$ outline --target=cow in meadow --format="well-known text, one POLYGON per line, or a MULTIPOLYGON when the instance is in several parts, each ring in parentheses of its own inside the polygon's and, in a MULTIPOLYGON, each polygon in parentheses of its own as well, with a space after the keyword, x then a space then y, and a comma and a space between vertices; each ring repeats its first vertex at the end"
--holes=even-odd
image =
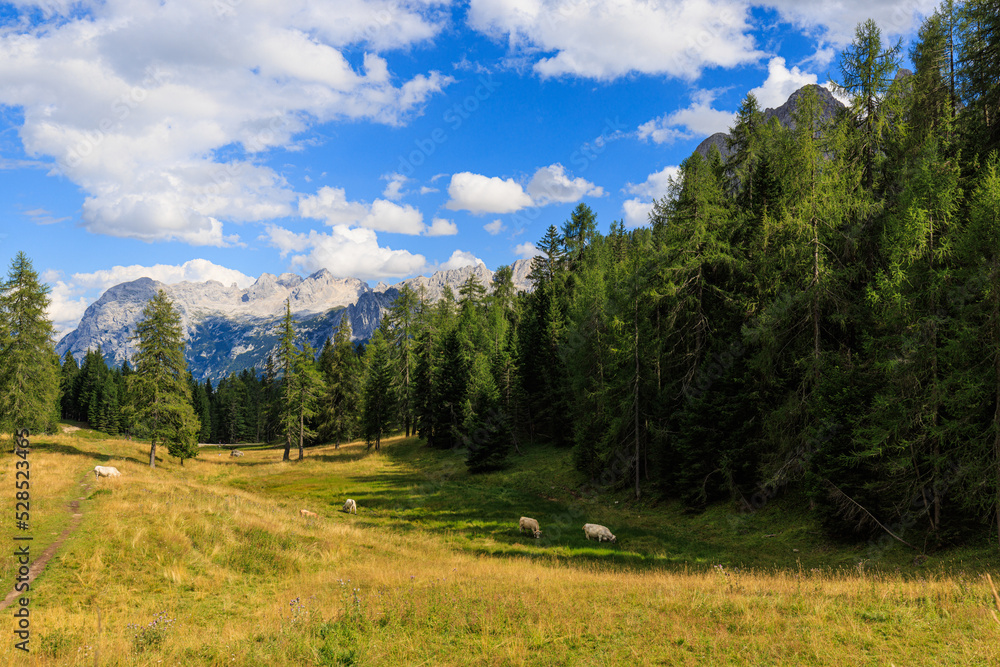
POLYGON ((527 517, 521 517, 519 521, 519 527, 521 534, 526 530, 532 533, 536 539, 540 537, 541 531, 537 520, 527 517))
POLYGON ((347 499, 343 506, 341 511, 348 513, 352 513, 357 514, 357 509, 356 502, 352 499, 347 499))
POLYGON ((617 538, 611 533, 609 529, 604 526, 595 524, 591 524, 587 523, 583 527, 587 540, 594 539, 600 542, 605 541, 615 543, 617 538))
POLYGON ((114 467, 106 466, 95 466, 94 470, 95 474, 95 479, 99 479, 101 477, 120 477, 121 473, 114 467))

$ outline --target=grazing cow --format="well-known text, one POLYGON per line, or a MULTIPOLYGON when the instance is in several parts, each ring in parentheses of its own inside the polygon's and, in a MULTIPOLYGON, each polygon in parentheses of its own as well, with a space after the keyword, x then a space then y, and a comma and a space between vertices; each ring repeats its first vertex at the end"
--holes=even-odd
POLYGON ((611 533, 609 529, 604 526, 595 524, 590 524, 588 523, 583 526, 587 540, 594 539, 600 542, 607 541, 612 543, 616 543, 616 537, 611 533))
POLYGON ((314 518, 318 516, 315 512, 310 511, 306 509, 300 509, 300 515, 305 518, 314 518))
POLYGON ((99 479, 101 477, 120 477, 121 475, 119 471, 115 467, 105 466, 95 466, 94 470, 95 474, 95 479, 99 479))
POLYGON ((526 517, 521 517, 519 521, 519 528, 522 533, 526 530, 530 531, 536 539, 540 537, 541 533, 538 522, 535 519, 526 517))
POLYGON ((342 511, 346 513, 352 513, 357 514, 357 509, 356 502, 352 499, 347 499, 343 506, 342 511))
POLYGON ((231 453, 231 457, 240 457, 244 456, 244 452, 237 450, 232 450, 231 453))

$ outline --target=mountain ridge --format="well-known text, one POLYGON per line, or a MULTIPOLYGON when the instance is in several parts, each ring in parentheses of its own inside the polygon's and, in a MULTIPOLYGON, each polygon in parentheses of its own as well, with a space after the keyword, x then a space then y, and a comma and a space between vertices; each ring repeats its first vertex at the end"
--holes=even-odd
MULTIPOLYGON (((336 278, 328 269, 321 269, 304 278, 292 273, 275 274, 264 273, 248 288, 242 289, 234 283, 228 287, 216 280, 168 284, 145 277, 111 286, 87 309, 78 326, 60 339, 55 348, 60 357, 69 351, 80 361, 88 350, 99 348, 108 363, 116 366, 131 359, 135 352, 134 331, 146 303, 161 289, 170 297, 180 316, 188 368, 196 380, 217 379, 250 367, 263 368, 267 356, 275 354, 280 337, 279 326, 285 312, 285 301, 289 301, 298 333, 316 349, 320 349, 327 337, 332 338, 344 314, 348 316, 352 329, 352 340, 363 341, 370 337, 404 285, 409 285, 419 293, 422 285, 425 298, 437 302, 447 285, 455 292, 473 273, 489 288, 495 274, 481 263, 464 267, 436 272, 430 276, 417 276, 389 286, 381 283, 374 289, 358 278, 336 278)), ((512 264, 514 283, 518 289, 529 289, 530 259, 521 259, 512 264)))

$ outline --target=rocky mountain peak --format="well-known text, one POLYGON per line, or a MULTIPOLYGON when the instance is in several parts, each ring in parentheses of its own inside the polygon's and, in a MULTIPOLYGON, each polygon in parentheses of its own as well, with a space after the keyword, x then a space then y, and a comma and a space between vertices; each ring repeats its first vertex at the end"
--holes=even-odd
MULTIPOLYGON (((784 104, 776 108, 767 108, 762 115, 765 123, 776 117, 783 127, 794 129, 795 125, 794 116, 801 103, 802 98, 808 91, 812 91, 816 94, 822 120, 832 119, 839 111, 846 107, 826 88, 816 84, 808 84, 792 93, 784 104)), ((728 159, 731 154, 726 142, 730 137, 729 133, 719 132, 707 137, 694 151, 707 158, 712 146, 717 147, 724 160, 728 159)))

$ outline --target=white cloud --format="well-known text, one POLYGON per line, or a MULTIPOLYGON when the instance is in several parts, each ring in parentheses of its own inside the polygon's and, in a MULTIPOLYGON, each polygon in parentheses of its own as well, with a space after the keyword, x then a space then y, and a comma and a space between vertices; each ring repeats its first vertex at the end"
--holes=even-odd
POLYGON ((579 201, 584 196, 591 196, 600 197, 604 195, 603 188, 596 186, 582 178, 571 179, 566 175, 564 167, 559 162, 549 166, 538 169, 528 184, 526 189, 536 206, 545 205, 551 203, 566 203, 579 201))
POLYGON ((713 90, 697 90, 692 95, 693 100, 690 106, 649 121, 639 126, 638 135, 639 139, 651 139, 656 143, 671 143, 678 139, 686 139, 698 136, 707 136, 719 132, 727 132, 735 117, 733 112, 717 110, 711 107, 719 91, 713 90))
POLYGON ((501 219, 497 219, 483 226, 483 229, 487 231, 490 235, 497 235, 506 229, 501 219))
POLYGON ((540 54, 549 54, 536 59, 532 67, 542 77, 569 75, 604 80, 610 80, 633 72, 695 79, 705 67, 733 67, 760 58, 751 35, 747 4, 738 0, 677 0, 673 2, 651 2, 639 0, 471 0, 467 22, 474 28, 498 39, 506 39, 514 55, 533 59, 540 54))
POLYGON ((533 242, 527 242, 516 245, 515 252, 520 258, 529 259, 535 256, 539 256, 543 254, 535 245, 533 242))
POLYGON ((420 111, 425 101, 452 81, 435 71, 398 81, 375 52, 408 47, 434 38, 448 20, 435 0, 345 0, 332 7, 299 0, 277 3, 177 0, 167 3, 126 0, 86 1, 78 3, 43 2, 45 19, 0 34, 0 104, 23 109, 23 124, 18 133, 29 157, 50 158, 54 173, 63 174, 87 194, 81 223, 91 232, 151 241, 176 240, 195 245, 234 245, 239 239, 223 229, 224 221, 265 221, 291 214, 297 194, 277 172, 256 162, 253 156, 280 147, 294 148, 294 137, 318 121, 361 120, 397 125, 420 111), (369 49, 361 65, 352 65, 343 54, 348 47, 369 49))
POLYGON ((775 108, 780 106, 786 102, 791 94, 806 85, 817 83, 817 76, 801 71, 797 66, 793 66, 790 71, 786 66, 786 60, 781 57, 774 57, 768 63, 768 77, 762 85, 751 90, 757 99, 760 109, 775 108))
POLYGON ((458 234, 458 229, 456 224, 452 221, 441 218, 434 218, 431 225, 426 232, 426 236, 446 236, 458 234))
POLYGON ((348 201, 344 189, 325 186, 314 195, 300 197, 298 204, 299 214, 305 217, 322 220, 331 226, 356 224, 371 230, 414 235, 422 234, 426 229, 421 212, 410 205, 401 205, 382 199, 377 199, 369 205, 362 202, 348 201))
POLYGON ((388 181, 385 189, 382 195, 391 200, 397 201, 403 197, 407 193, 401 189, 410 179, 404 175, 397 173, 392 174, 384 175, 381 178, 388 181))
POLYGON ((679 129, 666 126, 666 116, 661 118, 653 119, 640 125, 638 129, 638 137, 643 140, 650 139, 655 143, 660 144, 672 144, 674 141, 692 138, 690 134, 679 129))
POLYGON ((923 18, 930 15, 940 4, 939 0, 912 0, 902 3, 897 0, 840 0, 836 2, 803 2, 799 0, 768 0, 757 5, 775 8, 788 21, 800 27, 820 32, 824 38, 838 47, 844 46, 852 41, 856 26, 870 18, 878 24, 885 35, 905 35, 917 29, 923 18))
POLYGON ((408 205, 401 206, 388 200, 377 199, 372 203, 370 213, 361 220, 359 224, 363 227, 373 230, 412 235, 422 234, 426 228, 423 222, 423 216, 418 210, 408 205))
POLYGON ((645 201, 638 199, 630 199, 623 202, 623 208, 624 220, 626 227, 631 228, 639 227, 648 224, 648 217, 654 205, 654 201, 645 201))
POLYGON ((364 280, 406 276, 418 273, 426 268, 426 259, 421 255, 379 246, 375 232, 365 228, 353 228, 346 225, 334 225, 329 234, 312 230, 301 235, 275 225, 268 225, 265 237, 271 245, 281 250, 283 256, 293 252, 291 263, 293 267, 310 274, 324 267, 337 277, 356 277, 364 280))
POLYGON ((73 283, 85 288, 98 288, 103 290, 115 285, 145 277, 168 284, 174 284, 182 282, 202 282, 214 280, 227 285, 235 283, 242 288, 248 287, 254 283, 255 279, 238 271, 221 266, 204 259, 192 259, 180 265, 167 265, 159 264, 151 266, 134 265, 126 266, 117 265, 107 270, 101 270, 90 273, 73 273, 73 283))
POLYGON ((482 260, 476 257, 472 253, 465 251, 455 250, 449 259, 444 263, 440 265, 439 270, 449 270, 462 268, 468 266, 474 266, 477 264, 485 264, 482 260))
POLYGON ((438 188, 434 188, 426 186, 422 186, 419 192, 422 195, 439 192, 438 188))
POLYGON ((625 188, 628 193, 651 199, 660 198, 667 194, 670 184, 670 179, 675 179, 679 176, 680 168, 677 166, 668 166, 657 172, 650 174, 645 181, 639 184, 628 183, 625 188))
POLYGON ((498 214, 513 213, 531 206, 543 206, 551 204, 576 202, 585 196, 601 197, 605 195, 604 189, 582 178, 571 178, 560 163, 556 163, 536 170, 526 188, 511 178, 504 179, 465 172, 453 174, 448 190, 450 198, 445 207, 452 210, 466 210, 476 214, 494 213, 498 214))
POLYGON ((493 213, 498 214, 512 213, 532 205, 532 199, 517 182, 510 178, 505 180, 498 177, 489 177, 468 172, 453 174, 448 190, 450 199, 445 206, 451 210, 464 210, 477 214, 493 213))

